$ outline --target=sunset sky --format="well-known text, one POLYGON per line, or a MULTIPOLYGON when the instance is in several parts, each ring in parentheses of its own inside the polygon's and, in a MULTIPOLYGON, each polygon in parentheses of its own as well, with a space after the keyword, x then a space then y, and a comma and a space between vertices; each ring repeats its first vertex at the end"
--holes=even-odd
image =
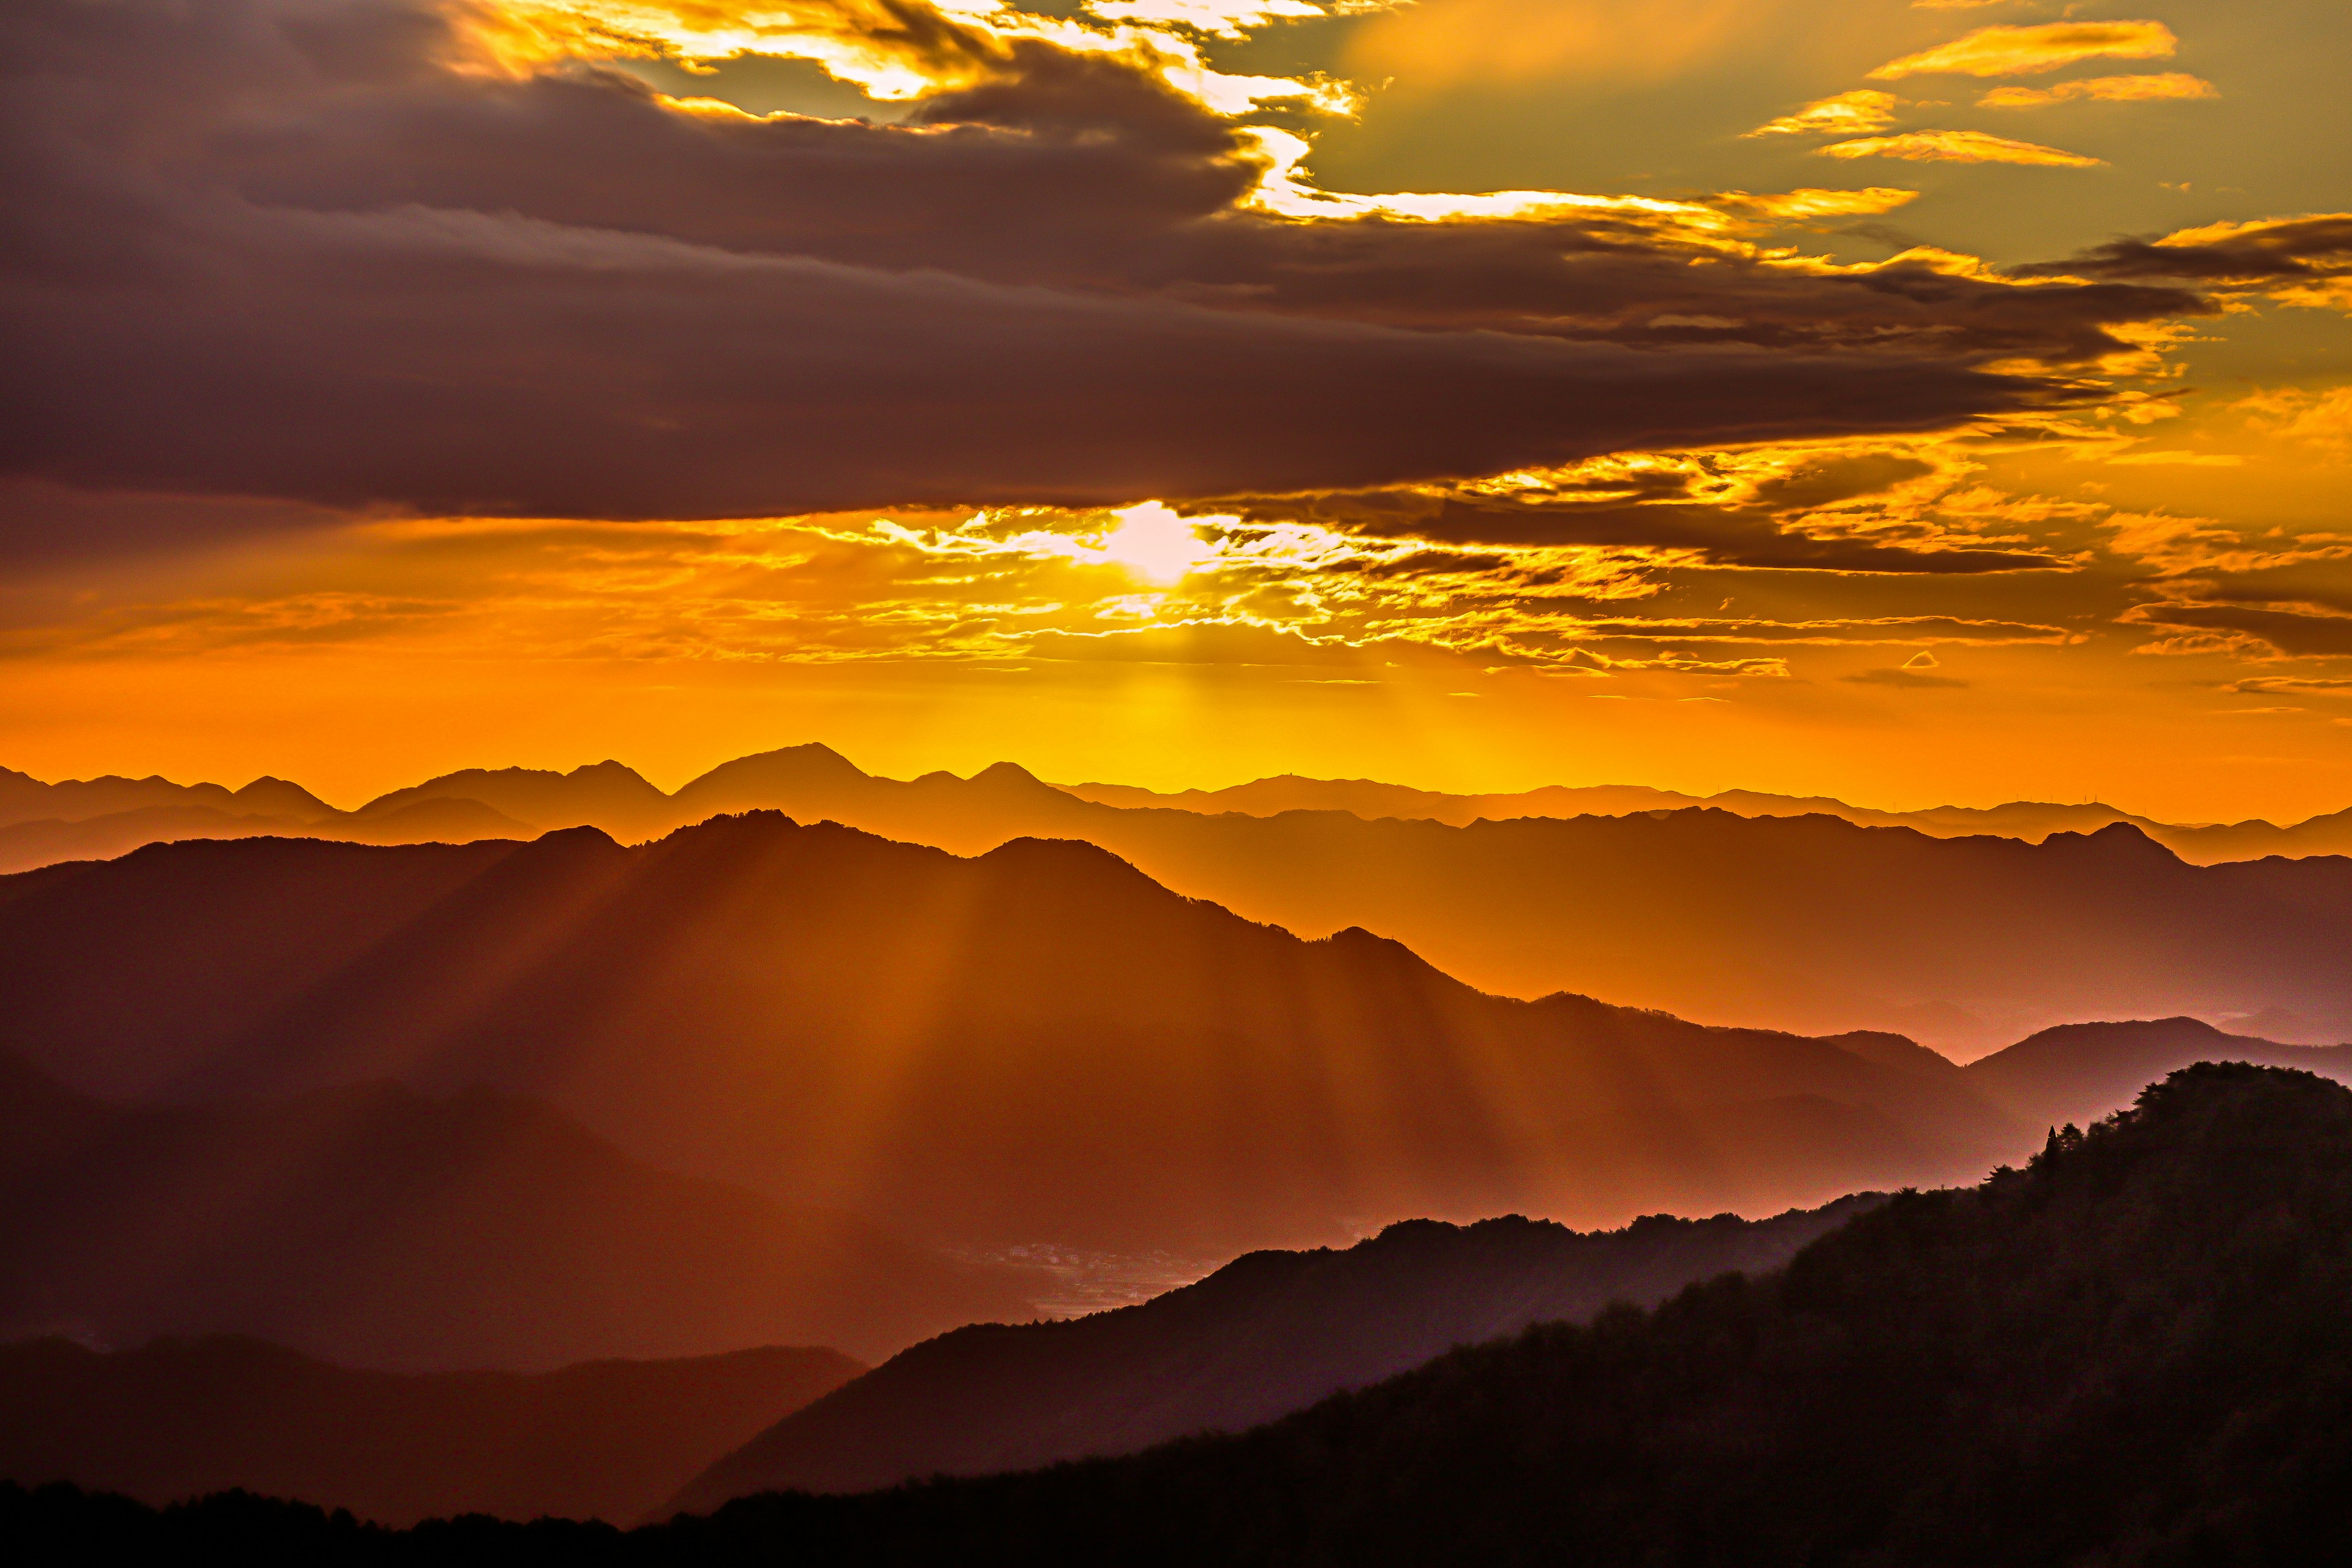
POLYGON ((1017 760, 1046 778, 1210 786, 1285 771, 1478 791, 1606 782, 1819 792, 1882 806, 2092 797, 2174 819, 2294 818, 2352 805, 2352 17, 2341 0, 1099 0, 1024 11, 959 0, 11 0, 0 9, 0 317, 10 350, 0 428, 0 763, 44 776, 294 777, 341 805, 442 770, 622 759, 667 787, 727 757, 814 738, 882 773, 1017 760))

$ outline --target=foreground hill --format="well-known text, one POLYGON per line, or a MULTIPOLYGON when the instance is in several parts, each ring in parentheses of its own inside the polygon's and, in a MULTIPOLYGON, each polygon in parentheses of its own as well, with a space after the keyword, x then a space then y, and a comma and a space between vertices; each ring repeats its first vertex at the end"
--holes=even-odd
POLYGON ((1809 1242, 1881 1201, 1873 1195, 1765 1220, 1644 1218, 1621 1232, 1581 1234, 1514 1216, 1464 1226, 1406 1221, 1346 1251, 1254 1253, 1193 1285, 1138 1306, 1066 1322, 971 1327, 916 1347, 767 1430, 680 1492, 676 1509, 705 1513, 732 1498, 773 1489, 857 1491, 940 1474, 981 1474, 1139 1450, 1189 1433, 1243 1430, 1423 1363, 1456 1346, 1514 1334, 1537 1322, 1588 1319, 1614 1301, 1651 1306, 1693 1281, 1728 1272, 1768 1273, 1809 1242))
POLYGON ((1095 847, 1022 840, 972 859, 764 813, 720 818, 632 850, 586 828, 518 844, 387 847, 277 840, 160 845, 111 863, 52 868, 0 881, 0 1031, 46 1068, 90 1091, 150 1100, 229 1093, 281 1095, 390 1078, 441 1092, 480 1083, 548 1100, 655 1163, 870 1214, 943 1239, 1224 1251, 1320 1242, 1402 1217, 1472 1218, 1514 1211, 1606 1226, 1642 1213, 1774 1213, 1852 1191, 1974 1175, 2032 1132, 1978 1097, 1956 1067, 1902 1039, 1715 1028, 1568 995, 1531 1004, 1483 994, 1360 930, 1312 942, 1171 892, 1095 847))
POLYGON ((1972 1189, 1905 1194, 1812 1244, 1780 1276, 1700 1284, 1652 1312, 1627 1310, 1471 1350, 1249 1433, 1011 1477, 940 1481, 852 1498, 774 1494, 629 1535, 583 1527, 463 1524, 389 1535, 280 1504, 232 1497, 167 1515, 69 1493, 0 1489, 0 1531, 35 1564, 233 1553, 248 1563, 687 1564, 783 1560, 817 1568, 872 1564, 1478 1564, 1548 1563, 2115 1565, 2335 1563, 2352 1549, 2352 1090, 2309 1076, 2236 1064, 2175 1074, 2120 1121, 2053 1141, 2042 1157, 1972 1189))
POLYGON ((869 1222, 643 1166, 559 1114, 479 1089, 441 1100, 387 1085, 318 1090, 281 1102, 125 1109, 96 1103, 0 1058, 0 1339, 66 1332, 115 1343, 226 1331, 265 1337, 336 1363, 386 1368, 548 1367, 594 1358, 698 1355, 777 1342, 833 1343, 872 1359, 967 1321, 1031 1317, 1015 1275, 954 1265, 869 1222))
POLYGON ((487 1371, 407 1374, 338 1368, 255 1340, 213 1337, 104 1355, 56 1338, 0 1347, 0 1477, 30 1486, 61 1479, 160 1504, 235 1488, 303 1500, 394 1526, 476 1511, 520 1521, 546 1516, 628 1521, 645 1515, 702 1468, 772 1422, 857 1375, 862 1365, 831 1350, 765 1348, 682 1361, 589 1363, 536 1375, 487 1371))

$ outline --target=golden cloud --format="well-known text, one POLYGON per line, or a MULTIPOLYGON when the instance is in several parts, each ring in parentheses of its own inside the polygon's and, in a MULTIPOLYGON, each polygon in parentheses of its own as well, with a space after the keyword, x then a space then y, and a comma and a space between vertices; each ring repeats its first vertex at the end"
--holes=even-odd
POLYGON ((2103 164, 2103 160, 2035 143, 1969 131, 1927 131, 1852 140, 1817 148, 1816 153, 1843 159, 1886 157, 1916 162, 1993 163, 2058 167, 2089 167, 2103 164))
POLYGON ((1811 103, 1743 134, 1747 139, 1773 135, 1818 134, 1859 135, 1884 129, 1895 121, 1895 109, 1899 100, 1894 93, 1866 89, 1845 92, 1811 103))
POLYGON ((1979 108, 2033 108, 2069 100, 2126 101, 2218 99, 2218 90, 2209 82, 2188 73, 2168 73, 2093 78, 2060 83, 2045 89, 2011 85, 1992 89, 1977 101, 1979 108))
POLYGON ((2021 26, 2000 26, 1980 28, 1949 43, 1894 60, 1870 73, 1872 79, 1895 79, 1922 74, 1958 74, 1982 77, 2040 74, 2092 58, 2151 58, 2170 57, 2177 49, 2178 38, 2167 26, 2152 21, 2064 22, 2021 26))
POLYGON ((2322 392, 2293 387, 2257 393, 2233 405, 2248 414, 2250 423, 2266 433, 2332 447, 2352 447, 2352 386, 2337 386, 2322 392))
POLYGON ((1743 192, 1722 193, 1712 199, 1714 205, 1773 219, 1794 222, 1823 218, 1875 216, 1895 210, 1917 198, 1919 192, 1894 187, 1868 187, 1857 190, 1800 188, 1784 193, 1753 194, 1743 192))

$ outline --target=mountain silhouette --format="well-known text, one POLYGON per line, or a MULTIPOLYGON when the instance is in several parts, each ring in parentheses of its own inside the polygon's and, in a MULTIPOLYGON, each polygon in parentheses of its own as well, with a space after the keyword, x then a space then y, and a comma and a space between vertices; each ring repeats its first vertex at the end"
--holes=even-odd
POLYGON ((155 846, 119 860, 0 879, 0 985, 15 1001, 0 1029, 33 1062, 87 1090, 129 1099, 285 1093, 393 1079, 440 1094, 478 1084, 547 1100, 651 1163, 872 1215, 909 1231, 961 1244, 1036 1242, 1213 1252, 1326 1243, 1403 1217, 1470 1219, 1515 1211, 1605 1227, 1647 1212, 1771 1214, 1860 1189, 1965 1177, 2026 1146, 2032 1132, 1921 1051, 1890 1066, 1887 1042, 1713 1027, 1566 994, 1531 1004, 1479 994, 1392 942, 1353 929, 1312 942, 1171 892, 1099 848, 1077 842, 1020 840, 969 860, 832 826, 752 814, 716 819, 632 850, 588 828, 514 843, 386 847, 269 839, 155 846))
POLYGON ((393 1369, 543 1368, 594 1358, 698 1355, 777 1342, 837 1345, 871 1359, 966 1321, 1029 1317, 1018 1275, 950 1263, 867 1221, 645 1167, 556 1113, 478 1088, 442 1100, 388 1084, 319 1090, 280 1101, 120 1109, 71 1092, 20 1063, 0 1058, 0 1340, 63 1332, 113 1344, 229 1331, 268 1339, 338 1363, 393 1369))
POLYGON ((352 816, 364 822, 433 801, 475 801, 533 831, 594 825, 624 839, 643 838, 668 828, 677 817, 667 796, 625 764, 609 760, 564 773, 520 768, 460 771, 384 795, 367 803, 352 816))
POLYGON ((980 1474, 1136 1451, 1185 1434, 1251 1427, 1433 1359, 1455 1346, 1512 1335, 1537 1322, 1588 1319, 1614 1301, 1651 1306, 1697 1279, 1779 1268, 1797 1249, 1881 1200, 1873 1195, 1750 1223, 1727 1215, 1703 1221, 1649 1216, 1619 1232, 1581 1234, 1515 1216, 1460 1227, 1432 1221, 1403 1222, 1345 1251, 1253 1253, 1197 1283, 1136 1306, 1064 1322, 969 1327, 918 1346, 767 1429, 678 1493, 675 1510, 705 1513, 733 1498, 764 1490, 854 1491, 941 1474, 980 1474))
POLYGON ((233 816, 262 816, 292 822, 308 822, 333 816, 333 809, 295 784, 265 775, 235 791, 215 784, 178 784, 159 776, 133 779, 114 775, 47 784, 14 770, 0 767, 0 826, 37 820, 71 821, 157 807, 202 807, 233 816))
POLYGON ((205 1549, 260 1563, 545 1563, 683 1565, 780 1560, 827 1568, 916 1563, 1163 1565, 1607 1563, 2072 1564, 2298 1563, 2338 1561, 2352 1545, 2352 1090, 2306 1074, 2237 1063, 2175 1073, 2116 1121, 2053 1134, 2040 1157, 1968 1189, 1904 1194, 1811 1244, 1780 1274, 1703 1282, 1649 1312, 1630 1307, 1469 1349, 1250 1432, 1014 1475, 930 1481, 856 1497, 773 1493, 635 1532, 475 1521, 383 1535, 315 1510, 234 1495, 165 1513, 67 1489, 0 1489, 0 1528, 47 1563, 181 1560, 205 1549))
POLYGON ((2299 1047, 2225 1032, 2193 1017, 2057 1026, 1968 1065, 1964 1075, 1980 1093, 2033 1124, 2091 1123, 2130 1104, 2138 1087, 2200 1061, 2237 1061, 2306 1070, 2341 1081, 2352 1081, 2352 1047, 2299 1047))
POLYGON ((1083 800, 1125 808, 1171 807, 1201 813, 1270 816, 1295 810, 1343 811, 1366 819, 1391 817, 1435 820, 1457 826, 1484 819, 1606 816, 1704 807, 1747 816, 1833 816, 1864 826, 1908 826, 1935 837, 2001 836, 2038 842, 2056 832, 2092 833, 2122 822, 2137 828, 2194 864, 2267 857, 2352 854, 2352 809, 2283 826, 2257 819, 2231 824, 2168 824, 2098 803, 2011 802, 1990 807, 1940 806, 1902 811, 1862 807, 1828 796, 1795 796, 1732 788, 1702 796, 1642 785, 1549 786, 1507 794, 1446 794, 1362 780, 1321 780, 1285 774, 1222 789, 1160 793, 1133 786, 1093 783, 1055 786, 1083 800))
POLYGON ((535 830, 473 799, 431 797, 415 800, 364 817, 340 814, 313 817, 242 813, 197 805, 152 805, 76 820, 37 819, 0 826, 0 874, 75 860, 113 858, 151 843, 274 837, 307 837, 370 843, 467 842, 486 838, 533 837, 535 830))
POLYGON ((168 1340, 107 1355, 58 1338, 0 1346, 0 1476, 30 1486, 61 1479, 161 1504, 236 1488, 295 1498, 394 1526, 473 1512, 524 1521, 544 1516, 632 1522, 705 1466, 769 1424, 861 1373, 861 1364, 828 1349, 761 1348, 688 1360, 592 1362, 548 1373, 458 1372, 415 1374, 344 1369, 248 1338, 168 1340))
POLYGON ((726 763, 668 796, 616 763, 561 773, 516 769, 455 773, 303 825, 275 819, 26 825, 17 843, 0 826, 0 868, 124 852, 144 837, 304 836, 366 842, 470 841, 587 824, 634 843, 725 813, 766 808, 974 856, 1023 837, 1076 838, 1107 848, 1172 889, 1310 936, 1357 925, 1403 941, 1451 975, 1504 995, 1586 993, 1696 1018, 1821 1034, 1863 1030, 1906 1034, 1961 1058, 1983 1054, 2046 1026, 2087 1018, 2190 1014, 2235 1030, 2321 1045, 2352 1037, 2352 984, 2334 958, 2352 934, 2352 862, 2313 851, 2352 847, 2326 835, 2352 828, 2352 812, 2289 830, 2259 824, 2179 828, 2095 806, 2032 805, 1877 814, 1829 800, 1727 792, 1706 801, 1629 786, 1458 798, 1353 781, 1274 780, 1182 800, 1195 808, 1237 798, 1246 810, 1178 809, 1146 793, 1074 785, 1129 805, 1087 801, 1003 763, 964 780, 940 772, 906 782, 869 777, 830 749, 809 743, 726 763), (1329 804, 1252 816, 1293 800, 1329 804))

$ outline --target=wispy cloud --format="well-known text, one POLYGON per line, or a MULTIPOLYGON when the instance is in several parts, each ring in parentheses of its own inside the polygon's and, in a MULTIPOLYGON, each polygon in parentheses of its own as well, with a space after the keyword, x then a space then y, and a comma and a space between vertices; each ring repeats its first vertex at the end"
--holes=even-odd
POLYGON ((2171 57, 2178 47, 2178 37, 2161 22, 2138 20, 2108 22, 2063 22, 2029 26, 1997 26, 1978 29, 1956 40, 1891 61, 1870 73, 1873 79, 1897 79, 1916 75, 1955 74, 1986 77, 2040 74, 2093 58, 2150 58, 2171 57))
POLYGON ((2211 100, 2221 96, 2212 84, 2188 73, 2114 76, 2077 79, 2041 89, 2011 85, 1992 89, 1978 100, 1978 107, 2017 109, 2039 107, 2073 100, 2130 102, 2174 100, 2211 100))
POLYGON ((1779 135, 1821 134, 1856 135, 1882 130, 1894 123, 1898 99, 1894 93, 1866 89, 1845 92, 1811 103, 1743 134, 1748 138, 1779 135))
POLYGON ((1857 139, 1830 144, 1815 150, 1819 154, 1843 159, 1884 157, 1917 162, 1947 162, 1974 163, 2000 163, 2063 167, 2089 167, 2102 165, 2104 160, 2032 142, 1977 132, 1936 130, 1857 139))

